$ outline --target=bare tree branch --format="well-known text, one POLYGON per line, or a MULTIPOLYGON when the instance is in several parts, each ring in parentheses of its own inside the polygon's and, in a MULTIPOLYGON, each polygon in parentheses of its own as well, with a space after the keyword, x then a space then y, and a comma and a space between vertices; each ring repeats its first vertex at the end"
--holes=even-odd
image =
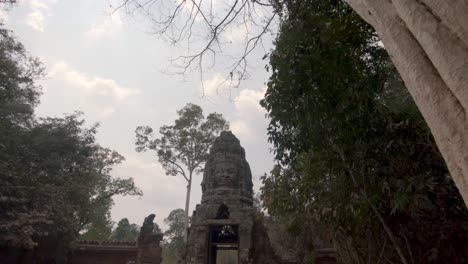
POLYGON ((176 57, 171 63, 175 70, 172 74, 185 74, 189 71, 197 69, 200 73, 200 79, 202 83, 202 95, 205 96, 204 80, 206 68, 213 69, 216 65, 216 55, 223 53, 223 48, 230 44, 230 51, 241 54, 229 56, 224 55, 234 61, 228 68, 224 69, 229 88, 236 88, 247 78, 248 66, 247 61, 252 52, 262 43, 262 39, 271 28, 277 17, 273 11, 270 0, 227 0, 223 1, 203 0, 177 0, 173 3, 162 0, 115 0, 121 3, 114 8, 114 13, 120 10, 130 15, 141 14, 150 19, 156 29, 154 33, 166 37, 172 46, 186 41, 187 52, 176 57), (228 40, 232 35, 233 30, 241 30, 245 36, 245 40, 239 45, 228 40), (207 60, 213 59, 211 63, 207 65, 207 60))
POLYGON ((189 180, 185 173, 185 172, 181 166, 172 160, 168 159, 164 159, 168 162, 172 164, 178 168, 178 170, 175 170, 185 178, 188 183, 189 181, 189 180))

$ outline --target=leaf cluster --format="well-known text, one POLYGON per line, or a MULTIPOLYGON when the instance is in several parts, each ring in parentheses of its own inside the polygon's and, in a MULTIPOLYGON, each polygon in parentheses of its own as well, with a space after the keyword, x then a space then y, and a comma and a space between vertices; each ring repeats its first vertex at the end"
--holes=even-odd
POLYGON ((163 233, 165 238, 163 247, 167 254, 174 256, 177 258, 181 258, 185 250, 185 246, 186 244, 184 240, 185 224, 185 211, 182 209, 176 209, 171 211, 167 218, 163 220, 168 226, 168 230, 163 233))
POLYGON ((31 57, 25 50, 24 46, 15 39, 11 31, 7 29, 0 22, 0 106, 0 124, 7 122, 25 123, 33 114, 34 108, 39 102, 39 96, 41 92, 41 87, 34 81, 44 76, 44 68, 37 58, 31 57))
POLYGON ((264 186, 262 190, 264 203, 270 214, 279 217, 290 231, 298 235, 311 229, 322 238, 333 242, 344 263, 393 263, 401 261, 400 250, 409 263, 457 263, 464 248, 460 244, 466 244, 468 214, 459 194, 449 175, 442 158, 429 131, 372 28, 348 7, 344 0, 299 0, 282 2, 277 8, 283 15, 275 49, 271 54, 268 69, 272 71, 265 98, 261 103, 271 120, 268 129, 269 138, 274 145, 276 157, 279 163, 270 174, 263 177, 264 186), (445 252, 437 250, 443 244, 445 252))
MULTIPOLYGON (((125 241, 136 241, 139 235, 140 229, 139 225, 134 224, 130 224, 128 219, 127 218, 123 218, 118 222, 116 227, 112 232, 112 233, 109 238, 110 240, 125 241)), ((159 228, 156 224, 156 229, 160 229, 159 228)))
POLYGON ((179 174, 183 176, 189 183, 193 172, 199 173, 203 170, 202 166, 206 160, 211 146, 215 138, 220 132, 229 128, 228 122, 218 113, 211 113, 205 118, 201 107, 197 105, 189 103, 183 108, 177 111, 178 116, 173 125, 162 126, 159 130, 159 139, 150 126, 139 126, 136 130, 136 150, 140 152, 143 151, 152 150, 156 152, 159 161, 166 171, 167 175, 175 176, 179 174))

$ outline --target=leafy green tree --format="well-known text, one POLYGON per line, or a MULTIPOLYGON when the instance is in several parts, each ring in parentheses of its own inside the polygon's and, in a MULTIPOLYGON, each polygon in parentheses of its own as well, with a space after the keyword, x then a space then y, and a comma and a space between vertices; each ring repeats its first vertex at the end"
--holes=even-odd
POLYGON ((184 232, 185 234, 185 213, 183 209, 176 209, 171 211, 169 215, 164 221, 168 226, 168 230, 164 234, 165 238, 164 245, 164 250, 168 251, 168 255, 174 256, 175 259, 182 257, 182 255, 185 249, 184 232))
POLYGON ((185 210, 185 231, 188 227, 188 217, 191 187, 193 175, 199 173, 203 170, 203 165, 207 158, 209 150, 215 138, 220 132, 229 128, 228 122, 219 113, 211 113, 205 118, 201 107, 197 105, 189 103, 183 108, 177 111, 178 116, 173 125, 167 126, 162 126, 159 130, 160 138, 154 133, 152 128, 148 126, 140 126, 136 128, 136 149, 138 152, 150 150, 155 151, 158 157, 158 160, 166 171, 166 174, 174 176, 181 175, 187 182, 187 188, 185 210))
POLYGON ((290 231, 299 234, 312 230, 322 237, 333 241, 343 263, 460 263, 464 259, 459 257, 466 248, 466 226, 468 214, 459 193, 450 178, 444 162, 427 127, 397 74, 372 28, 362 20, 342 1, 303 0, 283 2, 275 8, 283 16, 275 48, 270 57, 271 75, 265 98, 261 103, 268 111, 270 119, 269 136, 275 147, 277 160, 282 164, 275 167, 270 175, 263 178, 263 202, 271 214, 280 218, 290 231), (444 244, 444 253, 437 249, 444 244))
POLYGON ((112 199, 113 195, 141 195, 141 191, 134 185, 133 179, 115 179, 110 176, 112 168, 125 159, 117 152, 101 147, 96 141, 97 124, 87 128, 79 113, 68 115, 62 118, 42 118, 38 119, 34 117, 34 107, 39 103, 40 87, 36 82, 43 74, 43 68, 38 60, 29 56, 22 45, 13 37, 11 32, 1 27, 0 32, 0 247, 12 249, 35 249, 38 254, 37 258, 51 258, 55 262, 64 262, 72 241, 79 237, 80 232, 85 232, 99 222, 98 212, 105 216, 113 203, 112 199))
POLYGON ((112 233, 110 237, 111 240, 128 241, 135 241, 138 237, 140 229, 139 225, 134 224, 130 224, 128 219, 126 218, 122 218, 118 223, 116 227, 112 232, 112 233))
MULTIPOLYGON (((35 244, 31 237, 33 226, 41 226, 47 224, 48 220, 44 213, 36 210, 28 210, 25 206, 27 201, 22 196, 27 194, 28 190, 13 187, 18 183, 18 166, 19 158, 27 151, 26 146, 21 148, 23 142, 33 121, 33 109, 38 104, 41 87, 35 81, 43 76, 43 68, 40 62, 28 54, 21 43, 16 40, 11 32, 0 25, 0 177, 0 227, 2 236, 1 245, 9 244, 16 246, 33 247, 35 244)), ((38 233, 41 228, 37 228, 38 233)))
POLYGON ((63 246, 65 252, 71 241, 78 237, 80 231, 88 229, 96 218, 96 212, 111 209, 113 195, 141 195, 141 191, 135 187, 133 179, 114 179, 109 174, 112 166, 121 162, 123 157, 114 152, 99 146, 95 142, 96 126, 88 129, 82 127, 84 122, 76 114, 62 118, 48 118, 42 119, 31 128, 24 131, 19 131, 14 138, 15 144, 5 146, 7 158, 2 163, 2 194, 8 202, 10 198, 17 204, 7 204, 4 208, 6 217, 2 219, 2 245, 14 247, 34 247, 48 255, 54 255, 58 248, 63 246))
POLYGON ((41 92, 41 86, 34 82, 44 76, 44 68, 37 58, 31 57, 25 50, 23 45, 15 39, 11 31, 6 29, 0 23, 0 115, 0 120, 1 128, 5 129, 14 125, 26 125, 32 121, 34 108, 39 102, 39 96, 41 92))
POLYGON ((108 240, 112 234, 112 230, 114 223, 111 219, 110 211, 112 204, 101 204, 101 206, 97 207, 92 214, 85 230, 79 239, 82 240, 108 240))

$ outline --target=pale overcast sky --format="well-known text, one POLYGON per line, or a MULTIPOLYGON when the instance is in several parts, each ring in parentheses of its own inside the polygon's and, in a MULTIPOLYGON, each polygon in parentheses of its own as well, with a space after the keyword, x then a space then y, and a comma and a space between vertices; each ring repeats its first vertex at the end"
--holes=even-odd
MULTIPOLYGON (((142 198, 126 197, 116 197, 111 217, 116 222, 124 217, 140 225, 146 215, 156 213, 156 221, 161 226, 171 210, 184 207, 186 186, 184 178, 166 176, 153 153, 138 153, 134 150, 135 128, 139 125, 151 125, 156 131, 160 126, 171 124, 176 117, 176 111, 189 102, 201 105, 206 114, 214 111, 222 114, 230 122, 232 131, 240 140, 246 151, 247 159, 251 166, 255 189, 259 189, 258 177, 270 171, 273 165, 273 156, 267 141, 265 111, 259 106, 259 101, 264 95, 268 74, 264 69, 266 61, 262 60, 263 54, 271 48, 271 39, 264 42, 265 47, 254 52, 250 58, 250 77, 238 89, 228 90, 220 84, 224 79, 226 67, 221 66, 205 73, 205 95, 203 99, 199 74, 195 71, 182 76, 164 74, 170 65, 169 60, 179 54, 182 48, 174 49, 161 39, 148 33, 152 27, 137 17, 131 18, 119 13, 109 16, 109 3, 105 0, 23 0, 10 10, 0 14, 7 28, 11 29, 32 55, 40 58, 47 68, 48 76, 42 83, 43 89, 41 103, 36 112, 37 116, 58 116, 78 110, 84 112, 88 125, 99 121, 101 125, 97 137, 100 144, 115 150, 125 156, 126 161, 113 170, 113 177, 134 177, 136 184, 145 192, 142 198)), ((225 57, 217 56, 217 65, 230 64, 226 59, 240 44, 243 35, 235 30, 225 37, 232 42, 224 47, 225 57)), ((200 183, 202 176, 198 175, 194 178, 190 212, 201 199, 200 183)))

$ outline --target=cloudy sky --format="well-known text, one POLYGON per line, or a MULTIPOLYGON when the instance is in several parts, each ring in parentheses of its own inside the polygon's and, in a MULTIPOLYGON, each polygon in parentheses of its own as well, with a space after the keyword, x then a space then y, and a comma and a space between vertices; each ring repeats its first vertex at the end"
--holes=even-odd
MULTIPOLYGON (((213 112, 222 113, 231 125, 231 129, 240 140, 245 149, 254 179, 254 188, 259 189, 259 176, 271 170, 273 159, 267 139, 265 113, 258 101, 263 97, 268 74, 264 69, 265 63, 262 58, 271 47, 271 39, 264 42, 264 46, 252 53, 249 62, 249 77, 239 88, 229 89, 223 84, 231 52, 237 50, 243 40, 243 28, 234 28, 223 37, 228 40, 216 59, 217 67, 206 70, 203 80, 204 96, 199 72, 195 69, 184 75, 173 75, 170 61, 188 47, 174 47, 151 32, 153 27, 142 18, 121 13, 110 14, 108 0, 23 0, 9 10, 1 12, 1 16, 7 27, 11 29, 32 55, 40 58, 47 68, 48 76, 42 81, 43 89, 41 103, 36 112, 38 116, 58 116, 78 110, 84 112, 88 125, 100 122, 98 140, 101 145, 114 149, 126 157, 126 161, 113 170, 113 177, 134 177, 136 184, 145 192, 142 198, 126 197, 116 197, 112 217, 115 222, 126 216, 132 222, 141 224, 145 216, 156 212, 158 224, 163 225, 163 220, 172 209, 183 208, 185 199, 185 181, 180 177, 166 176, 153 153, 138 153, 134 150, 135 128, 139 125, 149 125, 157 130, 160 126, 171 124, 176 117, 176 111, 189 102, 200 104, 206 113, 213 112)), ((201 174, 194 178, 191 201, 191 211, 201 199, 201 174)))

